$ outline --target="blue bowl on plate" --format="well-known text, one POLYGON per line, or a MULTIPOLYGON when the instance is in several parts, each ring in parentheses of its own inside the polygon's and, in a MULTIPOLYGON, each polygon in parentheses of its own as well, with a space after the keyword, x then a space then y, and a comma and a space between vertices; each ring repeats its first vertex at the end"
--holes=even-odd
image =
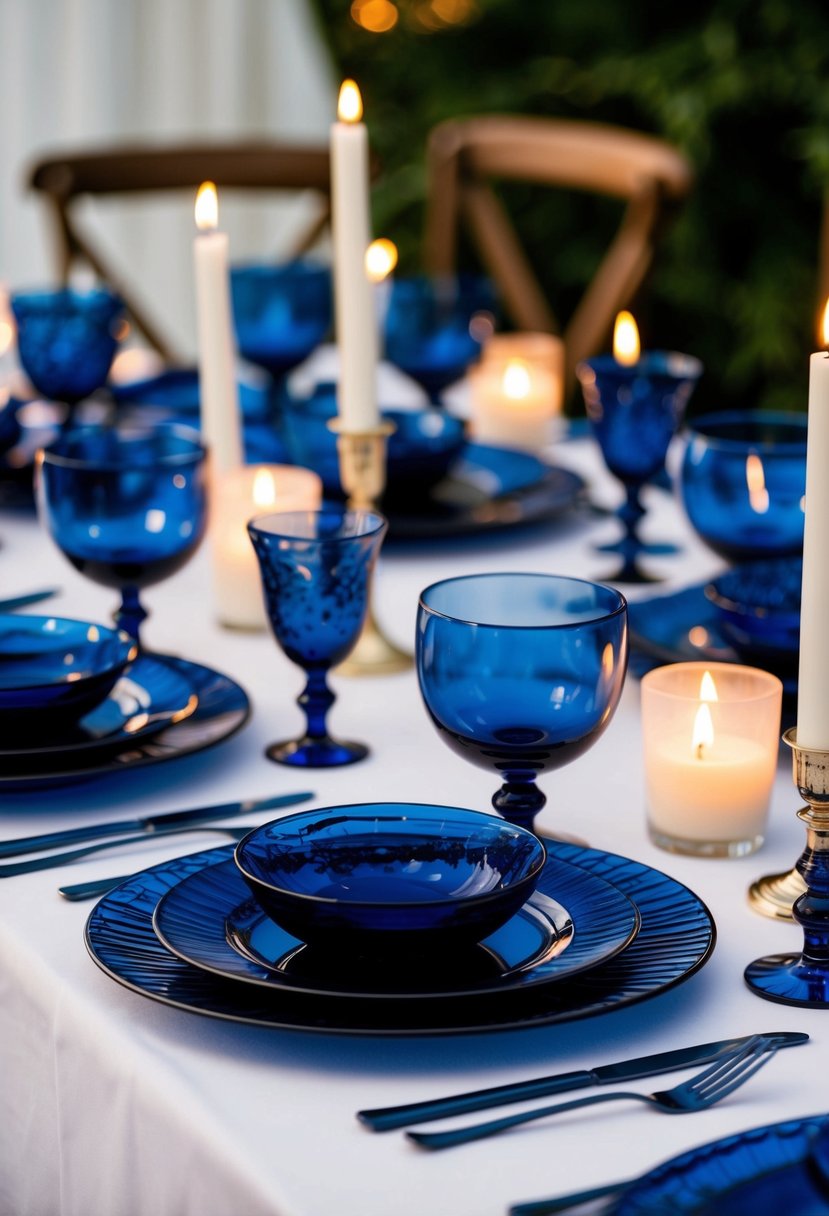
POLYGON ((0 615, 0 721, 4 728, 18 734, 34 726, 51 728, 76 721, 105 699, 127 666, 138 655, 136 642, 122 631, 86 622, 49 616, 30 616, 11 613, 0 615))
POLYGON ((705 595, 718 609, 722 632, 741 655, 747 658, 762 658, 768 654, 797 657, 799 648, 802 565, 802 558, 781 558, 751 562, 734 568, 715 578, 705 589, 705 595))
POLYGON ((291 815, 252 830, 236 847, 235 862, 257 901, 270 918, 300 940, 330 949, 345 945, 372 953, 407 950, 467 948, 481 941, 512 917, 532 894, 547 858, 544 847, 534 835, 490 814, 458 808, 404 803, 378 803, 329 807, 291 815))
POLYGON ((733 563, 801 553, 803 542, 807 420, 805 415, 755 411, 732 411, 698 417, 691 426, 681 472, 682 499, 691 524, 710 548, 733 563))
MULTIPOLYGON (((429 408, 420 410, 382 409, 382 417, 395 425, 395 432, 389 437, 387 452, 387 497, 409 494, 414 488, 422 492, 430 489, 446 476, 453 463, 457 460, 466 442, 463 421, 441 410, 429 408)), ((320 383, 308 399, 291 399, 283 402, 283 425, 285 442, 294 463, 313 469, 321 477, 326 494, 342 496, 335 434, 328 428, 328 422, 337 416, 336 384, 320 383)))

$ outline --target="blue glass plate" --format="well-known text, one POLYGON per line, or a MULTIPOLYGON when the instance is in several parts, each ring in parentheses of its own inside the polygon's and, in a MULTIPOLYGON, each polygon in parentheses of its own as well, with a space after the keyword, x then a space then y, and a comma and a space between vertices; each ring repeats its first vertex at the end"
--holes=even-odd
POLYGON ((663 1216, 667 1213, 715 1216, 776 1216, 784 1212, 801 1216, 818 1216, 829 1211, 829 1198, 816 1189, 803 1162, 819 1134, 829 1128, 829 1116, 823 1115, 761 1127, 727 1137, 691 1150, 661 1165, 629 1186, 609 1210, 616 1216, 663 1216))
POLYGON ((597 850, 555 842, 555 858, 579 866, 613 884, 634 902, 641 916, 641 929, 631 944, 616 957, 573 978, 525 990, 428 1001, 351 999, 270 991, 217 978, 182 961, 162 946, 153 929, 152 918, 159 900, 180 881, 205 868, 231 859, 231 845, 168 861, 131 877, 97 903, 87 922, 85 940, 93 960, 115 980, 131 990, 168 1005, 217 1018, 278 1028, 330 1033, 384 1035, 420 1035, 484 1032, 565 1022, 610 1011, 657 995, 688 979, 706 963, 715 945, 715 927, 709 911, 694 893, 670 877, 641 863, 597 850))
MULTIPOLYGON (((178 415, 198 416, 200 407, 199 373, 197 368, 172 368, 151 377, 129 382, 111 383, 108 388, 114 400, 121 404, 154 406, 170 410, 178 415)), ((245 421, 261 421, 268 418, 268 394, 265 388, 243 382, 238 385, 240 410, 245 421)))
POLYGON ((157 935, 172 952, 196 966, 228 977, 271 988, 342 997, 453 997, 523 988, 571 975, 603 962, 627 947, 639 929, 639 915, 632 902, 615 887, 569 863, 548 859, 535 893, 517 915, 479 945, 447 958, 435 951, 419 956, 384 960, 382 965, 360 957, 356 948, 350 953, 327 954, 302 943, 272 922, 254 900, 233 861, 209 867, 178 884, 159 903, 153 920, 157 935))
POLYGON ((72 781, 108 775, 173 759, 200 751, 230 737, 244 725, 250 716, 250 703, 243 689, 228 677, 207 667, 172 656, 154 654, 142 656, 153 661, 155 671, 161 668, 186 685, 188 699, 195 698, 196 704, 189 716, 142 735, 133 732, 118 740, 73 751, 62 747, 54 754, 18 753, 13 761, 4 759, 0 768, 0 790, 28 790, 59 785, 72 781))

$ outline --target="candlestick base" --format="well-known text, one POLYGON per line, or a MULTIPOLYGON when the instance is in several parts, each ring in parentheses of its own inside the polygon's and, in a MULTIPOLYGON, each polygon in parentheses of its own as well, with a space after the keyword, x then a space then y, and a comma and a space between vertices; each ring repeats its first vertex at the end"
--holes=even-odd
MULTIPOLYGON (((353 509, 376 509, 385 487, 386 471, 386 448, 388 436, 395 431, 394 424, 386 420, 379 422, 376 427, 358 432, 343 431, 339 419, 332 419, 327 426, 336 433, 341 485, 348 496, 348 506, 353 509)), ((413 657, 399 648, 385 636, 374 615, 370 591, 369 606, 362 632, 348 659, 337 669, 338 673, 350 676, 374 676, 398 673, 413 666, 413 657)))
POLYGON ((749 906, 758 914, 774 919, 790 922, 794 919, 792 909, 795 902, 806 890, 805 883, 795 867, 789 871, 763 876, 751 884, 748 893, 749 906))
POLYGON ((792 748, 794 780, 800 794, 808 805, 796 813, 806 826, 807 844, 795 868, 805 883, 805 891, 795 900, 791 916, 804 930, 803 952, 768 956, 755 960, 745 969, 744 977, 750 989, 763 998, 782 1003, 814 1008, 829 1008, 829 751, 797 746, 796 730, 792 728, 783 735, 784 742, 792 748))

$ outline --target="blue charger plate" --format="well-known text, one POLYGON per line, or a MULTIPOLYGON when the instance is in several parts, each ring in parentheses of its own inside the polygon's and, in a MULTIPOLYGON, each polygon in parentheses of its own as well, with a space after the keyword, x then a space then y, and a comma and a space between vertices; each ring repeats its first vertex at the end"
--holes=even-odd
POLYGON ((710 957, 717 937, 712 917, 698 896, 669 876, 634 860, 557 841, 553 847, 554 858, 577 865, 617 887, 634 902, 641 916, 640 931, 629 946, 612 959, 567 980, 502 993, 412 1001, 407 998, 378 1000, 274 991, 227 981, 178 959, 161 944, 153 929, 153 914, 161 898, 182 880, 210 866, 231 860, 234 846, 225 846, 165 862, 135 875, 102 898, 89 917, 85 933, 86 946, 97 965, 119 983, 137 993, 167 1005, 221 1019, 275 1028, 331 1033, 393 1036, 488 1032, 565 1022, 607 1012, 656 996, 692 977, 710 957))
POLYGON ((187 962, 222 976, 270 988, 328 996, 398 998, 458 997, 523 988, 574 974, 605 961, 625 948, 639 930, 640 917, 631 900, 606 881, 564 861, 548 858, 537 892, 517 914, 479 945, 446 958, 433 948, 428 954, 376 961, 360 957, 357 941, 351 951, 331 955, 303 944, 270 920, 253 898, 233 861, 210 866, 178 884, 159 903, 154 915, 155 932, 169 949, 187 962))

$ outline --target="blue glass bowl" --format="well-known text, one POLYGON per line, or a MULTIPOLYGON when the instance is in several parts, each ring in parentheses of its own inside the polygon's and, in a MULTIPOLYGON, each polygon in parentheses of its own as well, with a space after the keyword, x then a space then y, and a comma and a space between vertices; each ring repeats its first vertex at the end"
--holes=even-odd
POLYGON ((46 729, 78 720, 105 699, 128 664, 137 656, 137 645, 123 632, 95 624, 57 617, 5 614, 0 617, 0 723, 15 734, 31 731, 33 727, 46 729))
POLYGON ((698 417, 691 425, 681 471, 681 489, 684 506, 692 526, 709 547, 731 562, 800 554, 803 543, 807 420, 805 415, 755 411, 732 411, 698 417))
POLYGON ((64 288, 52 291, 41 291, 12 294, 10 302, 17 326, 18 353, 21 365, 37 391, 48 399, 74 404, 89 396, 105 383, 118 345, 123 303, 117 295, 105 289, 80 292, 64 288))
POLYGON ((275 378, 280 378, 310 355, 328 334, 332 323, 332 285, 330 268, 307 261, 298 260, 282 265, 249 265, 232 267, 230 274, 231 294, 238 349, 243 358, 266 369, 275 378))
POLYGON ((759 659, 777 654, 796 658, 799 649, 802 558, 780 558, 750 562, 734 568, 715 578, 705 589, 705 595, 718 609, 723 633, 742 656, 759 659))
MULTIPOLYGON (((389 438, 387 450, 387 498, 410 494, 414 488, 423 493, 442 480, 461 453, 466 442, 463 421, 451 415, 431 408, 422 410, 383 409, 381 416, 397 428, 389 438)), ((296 464, 313 469, 322 479, 325 491, 330 496, 342 496, 335 434, 328 428, 328 422, 337 415, 336 384, 320 383, 309 398, 285 400, 282 407, 284 437, 291 458, 296 464)))
POLYGON ((286 817, 255 829, 238 844, 235 853, 236 864, 259 904, 274 921, 303 941, 334 949, 347 941, 368 951, 438 949, 444 951, 477 944, 513 916, 532 894, 545 863, 545 849, 533 835, 492 815, 460 808, 402 803, 377 803, 323 808, 286 817))

